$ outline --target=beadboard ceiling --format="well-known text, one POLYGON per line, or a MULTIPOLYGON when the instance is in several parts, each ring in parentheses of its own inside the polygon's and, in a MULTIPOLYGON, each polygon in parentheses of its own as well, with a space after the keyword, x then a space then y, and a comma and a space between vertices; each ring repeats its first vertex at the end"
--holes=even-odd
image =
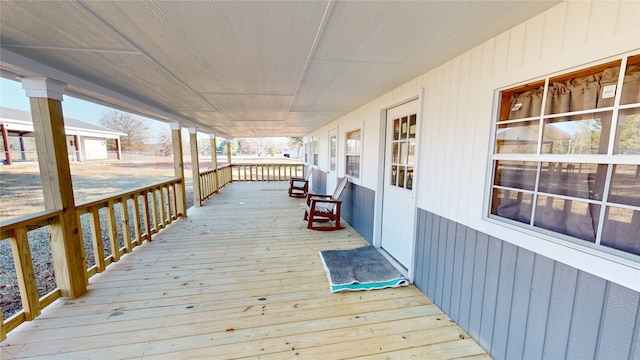
POLYGON ((481 43, 555 5, 558 1, 508 1, 116 1, 66 1, 60 2, 0 1, 0 75, 13 79, 28 76, 46 76, 67 83, 66 94, 118 108, 166 122, 180 122, 183 126, 224 137, 302 136, 481 43))

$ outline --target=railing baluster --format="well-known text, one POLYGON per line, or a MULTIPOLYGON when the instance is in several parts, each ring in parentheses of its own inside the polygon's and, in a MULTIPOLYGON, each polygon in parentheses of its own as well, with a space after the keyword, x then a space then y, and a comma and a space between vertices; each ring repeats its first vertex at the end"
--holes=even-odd
POLYGON ((96 270, 98 273, 103 272, 106 266, 105 261, 104 250, 104 246, 102 238, 102 231, 100 222, 99 207, 96 205, 89 208, 91 230, 91 234, 93 245, 94 256, 96 265, 96 270))
POLYGON ((37 285, 31 256, 26 227, 22 226, 13 230, 10 238, 14 261, 21 295, 22 305, 25 315, 25 319, 28 321, 32 320, 40 314, 40 308, 37 285))
POLYGON ((142 192, 143 204, 143 212, 144 220, 146 228, 146 241, 151 242, 152 235, 151 214, 150 215, 149 200, 148 194, 147 190, 142 192))
POLYGON ((139 199, 140 193, 136 191, 132 198, 132 205, 134 225, 134 229, 135 239, 136 246, 142 244, 143 240, 141 231, 142 227, 140 216, 139 199))
POLYGON ((149 193, 151 197, 151 204, 150 208, 151 214, 153 218, 153 223, 154 225, 152 229, 154 234, 158 232, 162 226, 162 225, 159 220, 158 211, 157 190, 156 188, 152 188, 149 193))
POLYGON ((122 232, 124 244, 125 253, 128 253, 132 251, 131 233, 128 208, 128 201, 127 196, 120 197, 120 212, 121 218, 122 232))
POLYGON ((120 251, 117 233, 117 227, 115 215, 114 204, 114 200, 109 200, 106 207, 107 214, 107 218, 108 234, 112 252, 112 256, 113 262, 119 261, 120 256, 120 251))
POLYGON ((164 194, 163 187, 159 187, 157 191, 158 192, 159 202, 159 220, 160 228, 164 228, 166 225, 166 211, 165 207, 164 194))

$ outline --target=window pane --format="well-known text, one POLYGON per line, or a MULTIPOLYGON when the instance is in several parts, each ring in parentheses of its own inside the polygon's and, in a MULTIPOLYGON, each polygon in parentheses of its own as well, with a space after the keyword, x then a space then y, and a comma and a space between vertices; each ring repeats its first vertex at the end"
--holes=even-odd
POLYGON ((414 164, 415 158, 415 140, 410 140, 408 146, 409 146, 408 151, 408 159, 407 164, 412 165, 414 164))
POLYGON ((536 206, 536 212, 534 224, 536 226, 567 235, 591 242, 595 242, 596 233, 600 209, 600 205, 586 203, 581 201, 564 199, 547 196, 539 195, 536 206))
POLYGON ((400 141, 400 156, 399 163, 402 164, 407 164, 407 143, 406 141, 402 141, 401 143, 400 141))
POLYGON ((401 132, 400 137, 401 139, 405 139, 407 138, 408 130, 408 119, 407 117, 403 117, 401 120, 401 132))
POLYGON ((539 125, 539 121, 525 121, 527 122, 522 122, 503 124, 498 125, 498 128, 496 136, 496 153, 504 153, 535 154, 537 151, 539 125))
POLYGON ((409 138, 415 138, 416 134, 416 115, 414 114, 415 115, 411 115, 409 121, 409 138))
POLYGON ((542 154, 606 154, 608 149, 608 144, 612 112, 599 113, 549 119, 545 119, 544 126, 542 154))
POLYGON ((607 165, 599 164, 567 163, 543 162, 541 168, 539 191, 542 192, 582 198, 596 200, 601 200, 606 179, 607 165))
POLYGON ((611 188, 609 194, 608 201, 626 205, 639 206, 640 208, 640 165, 615 165, 613 171, 611 182, 611 188))
POLYGON ((547 101, 546 114, 556 114, 604 107, 613 106, 616 92, 616 86, 618 79, 620 66, 612 66, 602 70, 597 69, 592 73, 569 78, 563 77, 555 79, 551 79, 547 94, 547 101))
POLYGON ((399 172, 398 177, 398 181, 397 186, 403 188, 404 188, 405 178, 405 167, 401 166, 398 167, 399 172))
POLYGON ((513 161, 501 160, 496 162, 494 180, 494 185, 521 189, 530 190, 534 190, 537 172, 537 162, 513 161))
POLYGON ((621 104, 640 103, 640 56, 635 56, 628 59, 627 67, 625 73, 623 86, 622 91, 621 104))
POLYGON ((610 247, 635 254, 640 256, 640 211, 636 211, 628 209, 613 207, 607 207, 602 235, 601 244, 610 247))
POLYGON ((533 196, 532 194, 525 193, 511 190, 497 189, 494 188, 493 191, 491 209, 491 214, 497 215, 503 217, 528 224, 530 223, 532 210, 533 196))
POLYGON ((393 148, 392 163, 393 163, 397 164, 399 161, 399 143, 397 142, 395 142, 392 144, 393 148))
POLYGON ((347 162, 346 167, 346 174, 356 177, 359 177, 359 172, 360 156, 358 155, 347 155, 346 158, 347 162))
POLYGON ((640 155, 640 108, 633 109, 620 110, 618 120, 616 139, 614 146, 614 154, 621 155, 640 155))
POLYGON ((394 135, 393 139, 395 140, 399 140, 400 134, 400 119, 394 119, 394 135))
POLYGON ((397 175, 398 171, 397 170, 397 166, 393 165, 395 166, 392 166, 391 177, 391 185, 394 185, 394 187, 397 183, 397 175))
POLYGON ((408 167, 407 170, 407 181, 406 188, 408 189, 412 189, 413 177, 413 167, 408 167))

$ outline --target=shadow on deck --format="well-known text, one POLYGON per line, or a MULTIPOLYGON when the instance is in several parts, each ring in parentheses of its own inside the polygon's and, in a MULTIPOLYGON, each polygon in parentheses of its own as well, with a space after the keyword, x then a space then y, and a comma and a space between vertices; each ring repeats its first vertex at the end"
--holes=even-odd
POLYGON ((367 245, 366 241, 349 226, 339 231, 319 232, 306 229, 300 199, 289 198, 286 193, 287 182, 269 183, 232 183, 200 207, 188 209, 188 219, 180 219, 159 233, 152 242, 138 248, 102 273, 91 278, 88 292, 80 298, 59 300, 43 311, 40 317, 15 329, 0 346, 0 358, 122 359, 127 358, 163 359, 197 358, 218 359, 247 358, 274 359, 334 359, 355 358, 378 359, 407 359, 490 358, 477 344, 413 285, 404 288, 331 294, 318 251, 330 249, 347 249, 367 245))

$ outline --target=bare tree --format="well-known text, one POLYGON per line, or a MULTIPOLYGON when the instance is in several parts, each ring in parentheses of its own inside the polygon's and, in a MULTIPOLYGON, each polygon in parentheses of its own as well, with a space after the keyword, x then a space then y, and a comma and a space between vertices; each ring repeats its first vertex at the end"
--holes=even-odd
POLYGON ((134 116, 134 115, 116 110, 111 110, 103 115, 99 122, 106 127, 114 130, 126 133, 128 135, 121 138, 121 149, 124 151, 142 151, 146 150, 147 144, 147 137, 149 129, 148 125, 141 119, 134 116))

